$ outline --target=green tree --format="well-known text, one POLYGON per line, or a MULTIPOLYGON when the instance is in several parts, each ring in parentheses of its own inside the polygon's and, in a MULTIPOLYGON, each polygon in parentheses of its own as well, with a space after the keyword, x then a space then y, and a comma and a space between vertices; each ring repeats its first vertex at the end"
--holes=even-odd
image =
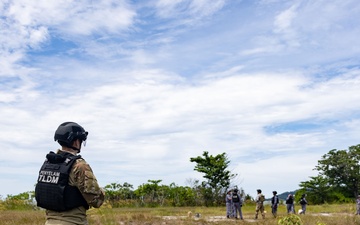
POLYGON ((166 196, 166 191, 164 187, 159 185, 159 183, 163 181, 161 180, 148 180, 148 183, 140 185, 134 192, 136 196, 140 198, 142 206, 143 205, 156 206, 163 203, 164 200, 166 196))
POLYGON ((171 201, 172 206, 195 206, 195 192, 189 187, 178 186, 174 183, 171 183, 169 186, 169 197, 171 201))
POLYGON ((321 160, 318 161, 318 165, 314 169, 318 170, 320 175, 328 178, 329 184, 334 186, 345 191, 349 197, 351 196, 355 197, 359 195, 360 181, 360 167, 359 163, 360 159, 360 144, 355 146, 351 146, 348 150, 338 150, 334 149, 330 151, 326 154, 322 156, 321 160))
POLYGON ((320 176, 317 176, 313 177, 309 177, 312 178, 308 181, 301 182, 299 186, 302 188, 296 192, 296 199, 297 203, 299 201, 302 194, 307 194, 306 198, 309 203, 314 204, 322 204, 329 201, 330 198, 329 195, 332 191, 331 192, 332 187, 333 186, 329 185, 329 181, 326 177, 320 176))
POLYGON ((123 199, 123 200, 128 199, 132 199, 134 194, 133 193, 133 185, 130 184, 126 182, 124 184, 114 183, 109 184, 104 187, 105 193, 106 198, 111 201, 117 201, 123 199))
POLYGON ((230 180, 237 176, 236 174, 232 174, 228 168, 230 161, 225 153, 219 154, 215 156, 211 155, 206 151, 204 151, 202 156, 194 157, 195 158, 190 158, 190 162, 195 162, 196 164, 194 170, 204 174, 203 176, 207 182, 202 184, 206 197, 210 197, 210 200, 217 204, 224 201, 222 198, 225 193, 226 188, 230 187, 230 180), (211 196, 208 196, 209 192, 207 189, 211 190, 211 196))

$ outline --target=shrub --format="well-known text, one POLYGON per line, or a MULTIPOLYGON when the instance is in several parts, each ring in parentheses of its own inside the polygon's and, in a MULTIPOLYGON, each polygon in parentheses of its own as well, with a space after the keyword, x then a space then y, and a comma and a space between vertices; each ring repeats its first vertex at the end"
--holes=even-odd
POLYGON ((278 220, 278 225, 303 225, 303 223, 300 217, 296 215, 292 214, 287 216, 286 216, 278 220))

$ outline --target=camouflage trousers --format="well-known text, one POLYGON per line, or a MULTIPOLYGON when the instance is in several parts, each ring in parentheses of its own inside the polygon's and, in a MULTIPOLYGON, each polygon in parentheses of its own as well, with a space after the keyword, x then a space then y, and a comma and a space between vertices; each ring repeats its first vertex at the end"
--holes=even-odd
POLYGON ((255 220, 256 219, 257 219, 258 217, 259 211, 264 219, 265 218, 264 207, 265 206, 261 203, 257 203, 256 208, 255 220))

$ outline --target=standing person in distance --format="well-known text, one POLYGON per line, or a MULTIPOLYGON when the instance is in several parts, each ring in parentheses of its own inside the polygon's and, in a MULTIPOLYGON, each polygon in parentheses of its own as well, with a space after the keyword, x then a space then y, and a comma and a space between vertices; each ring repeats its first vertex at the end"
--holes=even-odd
POLYGON ((356 208, 357 210, 356 215, 360 215, 360 195, 358 195, 358 198, 356 200, 356 208))
POLYGON ((273 196, 271 200, 271 203, 272 213, 275 219, 277 216, 277 212, 279 201, 279 199, 277 195, 277 191, 273 191, 273 196))
POLYGON ((294 213, 294 198, 292 194, 291 195, 290 193, 286 199, 287 213, 290 214, 290 213, 294 213))
POLYGON ((242 204, 242 200, 239 194, 238 193, 238 189, 233 190, 232 199, 234 211, 233 213, 235 217, 235 219, 239 219, 238 218, 237 214, 239 213, 239 216, 241 220, 243 220, 242 209, 241 210, 242 204))
POLYGON ((83 127, 76 123, 72 122, 65 122, 60 125, 55 132, 54 139, 61 145, 61 149, 58 149, 56 153, 51 152, 46 155, 46 159, 41 168, 35 190, 35 195, 38 206, 46 209, 46 221, 45 225, 88 225, 86 211, 90 207, 100 208, 104 201, 104 191, 100 188, 96 178, 89 164, 79 155, 82 143, 85 145, 88 134, 83 127))
POLYGON ((306 194, 302 194, 301 198, 299 204, 300 202, 301 208, 301 209, 299 213, 300 214, 305 214, 306 210, 306 207, 308 203, 305 197, 306 197, 306 194))
POLYGON ((263 202, 265 201, 265 197, 262 193, 261 189, 258 189, 257 191, 257 195, 255 199, 256 205, 256 210, 255 219, 258 219, 258 216, 259 210, 262 216, 264 220, 265 218, 264 206, 263 202))
POLYGON ((232 191, 230 190, 229 189, 225 198, 226 206, 226 214, 227 218, 233 217, 233 211, 234 213, 232 198, 232 191))

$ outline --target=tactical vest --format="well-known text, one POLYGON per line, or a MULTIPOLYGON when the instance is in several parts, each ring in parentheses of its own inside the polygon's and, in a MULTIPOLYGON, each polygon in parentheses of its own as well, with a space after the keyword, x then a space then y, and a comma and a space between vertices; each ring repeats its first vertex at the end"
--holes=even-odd
POLYGON ((233 194, 232 196, 232 200, 235 204, 236 203, 240 202, 240 199, 238 194, 233 194))
POLYGON ((286 204, 293 204, 293 202, 294 202, 292 197, 286 199, 286 204))
POLYGON ((271 203, 275 205, 279 204, 279 200, 278 196, 273 196, 271 202, 271 203))
POLYGON ((72 167, 75 161, 81 157, 80 155, 76 156, 69 153, 65 153, 55 154, 54 152, 50 152, 50 153, 46 155, 46 159, 39 172, 38 180, 35 189, 35 197, 37 202, 37 206, 47 209, 55 211, 66 211, 72 209, 76 207, 83 206, 88 210, 89 206, 81 194, 78 188, 74 186, 69 186, 69 175, 72 167))

